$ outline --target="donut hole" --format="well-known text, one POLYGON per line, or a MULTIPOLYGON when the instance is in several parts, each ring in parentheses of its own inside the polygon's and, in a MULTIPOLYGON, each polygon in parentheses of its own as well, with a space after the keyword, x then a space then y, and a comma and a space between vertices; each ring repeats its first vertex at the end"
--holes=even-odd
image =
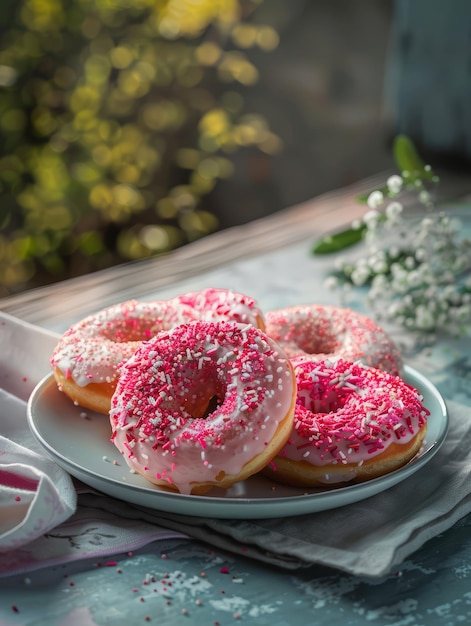
POLYGON ((222 385, 218 385, 215 381, 207 380, 204 385, 193 386, 191 391, 183 401, 183 408, 186 413, 195 419, 206 419, 212 415, 223 403, 225 395, 225 390, 222 385))
POLYGON ((308 334, 304 334, 294 338, 296 346, 302 351, 307 354, 322 354, 327 355, 336 353, 342 343, 343 339, 342 335, 336 333, 335 335, 325 331, 321 331, 308 334))
POLYGON ((220 399, 218 395, 213 395, 208 398, 202 398, 201 401, 193 406, 191 411, 189 411, 194 418, 205 419, 212 415, 219 407, 222 403, 221 397, 220 399))
POLYGON ((158 326, 157 320, 149 320, 127 319, 110 324, 102 330, 101 334, 103 338, 114 343, 142 342, 149 339, 156 334, 156 328, 163 328, 158 326))

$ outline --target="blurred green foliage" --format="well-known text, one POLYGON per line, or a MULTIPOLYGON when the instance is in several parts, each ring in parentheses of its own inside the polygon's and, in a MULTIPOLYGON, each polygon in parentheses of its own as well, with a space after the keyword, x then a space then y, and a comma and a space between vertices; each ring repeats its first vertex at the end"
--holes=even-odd
POLYGON ((231 0, 1 0, 0 7, 1 44, 0 67, 0 297, 52 281, 89 272, 121 262, 163 253, 218 229, 217 217, 205 209, 202 201, 220 180, 233 173, 232 153, 243 147, 255 146, 269 155, 280 151, 281 141, 268 127, 264 117, 244 111, 244 91, 258 80, 258 72, 246 53, 251 47, 269 51, 278 46, 278 33, 270 26, 255 23, 256 1, 231 0))

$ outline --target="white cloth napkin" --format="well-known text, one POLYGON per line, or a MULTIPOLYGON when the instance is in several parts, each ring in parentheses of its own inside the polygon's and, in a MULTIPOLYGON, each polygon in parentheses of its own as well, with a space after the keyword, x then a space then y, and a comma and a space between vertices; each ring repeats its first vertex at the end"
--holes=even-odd
POLYGON ((55 336, 45 332, 36 333, 36 329, 18 323, 2 314, 0 321, 0 349, 1 353, 0 382, 0 552, 9 551, 37 538, 67 519, 74 512, 76 505, 76 492, 70 476, 55 463, 46 457, 26 427, 25 402, 37 381, 46 373, 47 359, 37 357, 48 353, 52 342, 56 341, 55 336), (37 338, 30 344, 32 334, 37 338))
POLYGON ((84 558, 109 556, 124 551, 134 550, 152 541, 175 538, 186 539, 188 535, 151 523, 123 517, 98 507, 93 510, 80 506, 78 495, 94 491, 75 481, 46 455, 34 438, 27 424, 26 402, 37 382, 50 372, 49 357, 58 339, 57 335, 0 312, 0 576, 29 571, 48 565, 55 565, 84 558))
MULTIPOLYGON (((363 577, 378 578, 388 574, 428 540, 450 528, 460 518, 471 512, 471 445, 471 408, 451 401, 448 405, 450 420, 450 430, 444 445, 434 458, 413 476, 392 488, 368 499, 342 508, 309 515, 257 520, 220 520, 163 513, 127 504, 91 491, 80 494, 77 512, 54 532, 56 543, 73 535, 76 543, 88 535, 81 525, 84 518, 94 520, 93 528, 98 535, 114 537, 104 550, 119 552, 124 544, 114 539, 122 533, 135 545, 142 545, 159 537, 159 529, 169 529, 167 536, 192 537, 224 549, 290 569, 320 564, 363 577)), ((32 438, 26 431, 25 405, 11 397, 13 389, 25 396, 32 387, 34 377, 40 378, 48 369, 48 356, 57 339, 42 330, 10 318, 0 318, 0 344, 2 348, 16 325, 21 356, 10 360, 7 376, 0 374, 0 386, 11 392, 6 407, 19 406, 17 437, 32 438), (25 369, 26 356, 35 361, 25 369)), ((49 562, 40 556, 46 542, 40 537, 12 555, 3 572, 14 571, 19 557, 25 560, 24 570, 49 562)), ((62 471, 49 462, 47 473, 66 500, 70 485, 62 471), (61 476, 64 482, 60 483, 54 476, 61 476)), ((1 420, 0 433, 6 438, 12 434, 1 420)), ((58 516, 50 522, 60 524, 62 518, 58 516)), ((81 558, 69 552, 65 558, 81 558)), ((23 527, 30 527, 25 515, 23 527)), ((90 550, 83 549, 83 554, 90 557, 90 550)), ((60 561, 60 555, 55 554, 54 559, 60 561)))

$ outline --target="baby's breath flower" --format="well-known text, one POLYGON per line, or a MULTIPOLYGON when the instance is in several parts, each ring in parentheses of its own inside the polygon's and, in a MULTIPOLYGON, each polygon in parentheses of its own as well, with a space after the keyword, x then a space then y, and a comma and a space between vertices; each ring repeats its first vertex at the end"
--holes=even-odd
POLYGON ((367 267, 359 266, 354 269, 351 274, 351 279, 354 285, 359 286, 365 285, 370 276, 370 273, 367 267))
POLYGON ((420 192, 420 196, 419 197, 421 202, 425 205, 427 205, 431 200, 431 198, 429 192, 425 190, 421 190, 420 192))
MULTIPOLYGON (((426 332, 429 339, 434 340, 440 331, 458 335, 471 320, 471 276, 463 276, 463 272, 471 270, 471 242, 460 237, 461 229, 459 222, 444 213, 435 210, 430 195, 420 180, 416 186, 416 194, 428 213, 419 220, 405 218, 402 203, 391 201, 385 208, 383 215, 377 210, 384 201, 383 193, 379 191, 371 192, 367 202, 370 210, 363 216, 362 224, 365 228, 364 237, 366 252, 364 256, 351 263, 342 258, 336 265, 340 281, 325 284, 341 284, 344 297, 347 288, 368 286, 366 300, 378 318, 395 322, 412 331, 426 332)), ((409 179, 409 173, 404 171, 402 176, 388 178, 387 187, 391 196, 403 189, 403 180, 409 179)))
POLYGON ((372 279, 371 288, 371 293, 374 289, 379 291, 387 285, 387 279, 384 273, 383 274, 379 274, 375 275, 372 279))
POLYGON ((382 192, 378 190, 371 192, 367 200, 367 205, 373 210, 378 208, 384 201, 384 196, 382 192))
POLYGON ((329 291, 335 291, 339 286, 339 279, 333 276, 330 276, 325 279, 324 283, 324 287, 329 291))
POLYGON ((398 194, 401 189, 403 184, 403 180, 401 176, 397 175, 391 175, 387 180, 387 186, 391 194, 398 194))
POLYGON ((418 263, 419 262, 420 263, 425 261, 428 255, 427 256, 427 252, 422 246, 415 251, 415 257, 418 263))
POLYGON ((370 256, 368 260, 368 264, 371 270, 375 274, 383 274, 387 272, 389 267, 384 253, 378 252, 370 256))
POLYGON ((363 221, 369 228, 377 226, 376 225, 380 218, 380 214, 378 211, 374 210, 369 210, 363 217, 363 221))
POLYGON ((418 328, 424 330, 433 328, 435 321, 431 312, 429 308, 423 304, 422 304, 417 307, 415 314, 415 321, 418 328))
POLYGON ((403 210, 403 208, 402 204, 396 201, 389 203, 387 207, 386 208, 386 217, 391 220, 397 220, 397 219, 401 214, 403 210))

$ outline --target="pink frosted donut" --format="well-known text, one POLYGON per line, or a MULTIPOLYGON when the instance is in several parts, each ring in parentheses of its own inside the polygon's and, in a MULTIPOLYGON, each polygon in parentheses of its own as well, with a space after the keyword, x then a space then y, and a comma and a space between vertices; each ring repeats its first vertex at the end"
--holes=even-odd
POLYGON ((182 304, 192 308, 197 318, 206 321, 233 321, 246 324, 249 323, 262 330, 265 327, 263 314, 255 300, 243 294, 224 289, 208 288, 203 290, 179 295, 174 300, 178 305, 182 304))
POLYGON ((387 473, 407 463, 418 451, 424 438, 429 411, 422 405, 422 398, 418 391, 398 377, 383 371, 342 360, 317 362, 301 357, 292 360, 297 382, 297 394, 293 432, 284 448, 265 471, 276 481, 298 486, 335 486, 353 481, 364 481, 387 473))
POLYGON ((291 363, 271 339, 256 327, 229 322, 197 322, 182 325, 169 332, 163 332, 141 346, 122 367, 110 413, 112 440, 129 466, 154 484, 186 494, 202 493, 213 486, 225 488, 259 471, 285 444, 292 429, 296 386, 291 363))
POLYGON ((316 360, 342 358, 380 369, 398 376, 402 370, 402 359, 398 348, 385 331, 366 316, 346 308, 323 305, 295 306, 268 312, 265 317, 266 327, 265 332, 279 344, 290 358, 304 356, 316 360))
POLYGON ((165 301, 143 302, 132 300, 103 309, 76 323, 62 336, 53 352, 50 360, 58 387, 78 405, 103 413, 108 413, 118 374, 118 366, 124 360, 128 359, 140 344, 162 330, 167 330, 177 325, 194 319, 191 309, 165 301))

